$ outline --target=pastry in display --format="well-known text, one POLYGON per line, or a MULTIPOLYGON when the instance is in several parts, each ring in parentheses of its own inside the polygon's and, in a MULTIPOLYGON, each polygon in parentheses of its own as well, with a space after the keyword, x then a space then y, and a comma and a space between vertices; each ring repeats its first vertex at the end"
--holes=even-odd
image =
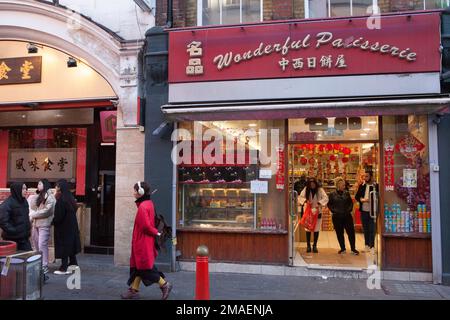
POLYGON ((251 215, 245 214, 241 214, 243 215, 237 215, 235 219, 237 223, 249 223, 253 221, 253 216, 251 215))

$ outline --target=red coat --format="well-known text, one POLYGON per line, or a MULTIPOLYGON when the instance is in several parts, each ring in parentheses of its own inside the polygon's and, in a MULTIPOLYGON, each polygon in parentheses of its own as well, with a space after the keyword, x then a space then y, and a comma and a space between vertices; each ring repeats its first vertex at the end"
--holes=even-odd
POLYGON ((154 219, 155 214, 153 202, 150 200, 146 200, 137 205, 138 209, 133 230, 130 264, 130 267, 139 270, 145 270, 152 269, 158 253, 155 247, 155 237, 157 236, 158 230, 155 228, 154 219))

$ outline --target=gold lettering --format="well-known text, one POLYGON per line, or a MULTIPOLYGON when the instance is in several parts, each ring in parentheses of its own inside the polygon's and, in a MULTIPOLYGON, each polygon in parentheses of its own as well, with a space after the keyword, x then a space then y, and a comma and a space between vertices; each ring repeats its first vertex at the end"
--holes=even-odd
POLYGON ((391 55, 394 56, 398 55, 399 53, 399 48, 395 47, 391 47, 391 55))
POLYGON ((381 45, 380 52, 383 53, 388 53, 389 51, 390 45, 383 45, 382 47, 381 45))
POLYGON ((336 48, 340 48, 344 46, 343 40, 341 39, 337 39, 332 42, 332 46, 336 48))
POLYGON ((369 49, 369 41, 365 41, 360 47, 362 50, 366 50, 369 49))
POLYGON ((290 37, 288 37, 285 42, 282 49, 282 55, 286 55, 288 53, 289 49, 289 47, 290 37))
POLYGON ((412 52, 408 54, 406 58, 408 61, 415 61, 416 59, 417 54, 414 52, 412 52))
POLYGON ((263 54, 262 50, 263 46, 263 43, 261 42, 258 48, 254 51, 253 55, 256 57, 262 56, 263 54))
POLYGON ((373 51, 374 52, 379 51, 379 42, 375 42, 370 48, 372 52, 373 51))
POLYGON ((409 52, 410 48, 408 48, 400 52, 399 57, 399 58, 403 59, 407 57, 407 53, 409 52))
POLYGON ((318 48, 323 44, 329 43, 332 39, 333 38, 333 34, 330 32, 321 32, 317 34, 317 41, 316 48, 318 48))
POLYGON ((232 52, 230 52, 223 55, 219 55, 215 57, 213 61, 217 66, 218 70, 220 70, 224 68, 225 67, 229 67, 231 63, 233 55, 232 52))
POLYGON ((271 53, 272 53, 273 49, 272 49, 271 45, 267 45, 264 50, 264 53, 268 55, 271 53))

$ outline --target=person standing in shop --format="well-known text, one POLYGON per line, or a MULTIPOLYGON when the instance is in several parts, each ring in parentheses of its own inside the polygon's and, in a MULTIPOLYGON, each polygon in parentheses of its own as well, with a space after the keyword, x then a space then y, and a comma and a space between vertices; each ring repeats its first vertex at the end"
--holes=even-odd
POLYGON ((355 232, 352 214, 353 202, 349 193, 346 189, 346 182, 341 178, 336 178, 336 191, 332 192, 329 196, 328 208, 329 208, 332 214, 332 219, 336 234, 340 247, 339 255, 346 252, 344 233, 344 228, 346 232, 350 243, 351 250, 354 255, 359 255, 359 251, 356 250, 355 243, 355 232))
POLYGON ((0 227, 3 231, 2 237, 4 240, 16 242, 18 251, 31 251, 32 249, 29 239, 31 234, 31 225, 29 217, 29 208, 27 200, 26 202, 27 190, 27 186, 22 183, 11 183, 10 190, 11 194, 0 206, 0 227))
POLYGON ((61 259, 61 267, 53 273, 58 275, 69 274, 72 272, 68 268, 69 266, 78 266, 76 255, 81 252, 81 245, 80 236, 76 214, 78 207, 76 200, 70 191, 68 182, 65 180, 59 180, 56 184, 56 199, 55 212, 53 221, 54 229, 55 258, 61 259))
POLYGON ((134 192, 135 202, 138 209, 134 225, 131 247, 130 268, 130 277, 127 283, 130 287, 126 292, 121 295, 122 299, 139 299, 139 289, 141 282, 147 287, 154 283, 158 283, 162 292, 162 300, 166 300, 172 289, 172 284, 166 281, 164 273, 158 271, 155 265, 155 261, 158 254, 155 244, 156 238, 162 235, 155 226, 155 212, 154 205, 151 199, 150 186, 145 182, 139 182, 134 185, 134 192))
POLYGON ((56 203, 56 199, 51 190, 50 182, 46 179, 42 179, 38 184, 37 188, 36 195, 31 195, 28 199, 30 210, 30 219, 32 223, 32 241, 35 250, 42 252, 43 260, 43 270, 44 274, 48 274, 48 260, 49 252, 48 245, 50 237, 50 231, 56 203))
MULTIPOLYGON (((314 239, 312 251, 315 253, 318 253, 317 244, 319 236, 319 232, 321 228, 322 220, 322 208, 326 206, 328 202, 328 197, 326 193, 322 187, 321 188, 315 178, 309 178, 306 187, 301 191, 299 198, 299 203, 302 207, 307 203, 311 206, 312 214, 318 214, 318 219, 314 231, 314 239)), ((305 229, 306 233, 307 247, 307 252, 311 252, 311 232, 305 229)))
POLYGON ((374 200, 371 195, 373 191, 378 192, 378 186, 373 180, 373 173, 370 171, 365 173, 365 181, 360 185, 356 194, 355 199, 359 202, 360 206, 361 219, 363 227, 365 242, 366 249, 370 249, 374 248, 375 238, 375 221, 370 215, 370 210, 375 210, 374 205, 374 200))

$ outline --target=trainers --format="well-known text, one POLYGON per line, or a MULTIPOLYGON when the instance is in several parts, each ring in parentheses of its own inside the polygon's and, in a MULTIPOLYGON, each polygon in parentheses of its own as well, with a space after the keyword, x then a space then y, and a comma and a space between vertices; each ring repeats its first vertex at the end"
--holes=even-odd
POLYGON ((55 273, 53 274, 58 275, 67 275, 72 273, 69 271, 65 271, 57 270, 53 272, 55 273))
POLYGON ((314 253, 318 253, 318 250, 316 246, 313 246, 313 251, 314 253))
POLYGON ((140 296, 138 291, 134 289, 130 288, 125 292, 126 293, 121 294, 121 298, 124 299, 140 299, 140 296))
POLYGON ((173 285, 171 283, 167 282, 161 287, 162 295, 162 300, 166 300, 168 297, 173 287, 173 285))
POLYGON ((357 255, 359 255, 359 251, 355 249, 352 249, 352 254, 357 255))
POLYGON ((342 249, 338 251, 338 254, 345 254, 346 253, 346 249, 342 249))

